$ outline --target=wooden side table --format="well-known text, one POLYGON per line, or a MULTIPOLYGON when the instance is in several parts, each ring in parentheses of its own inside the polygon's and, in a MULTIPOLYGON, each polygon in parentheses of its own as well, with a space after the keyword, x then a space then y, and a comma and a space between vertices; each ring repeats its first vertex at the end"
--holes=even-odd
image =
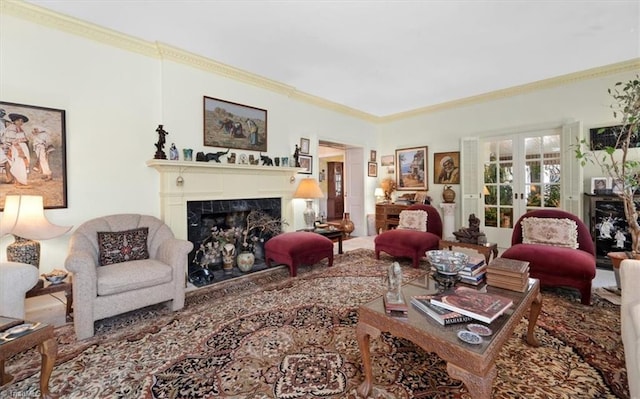
POLYGON ((492 253, 494 259, 498 257, 498 250, 497 243, 476 244, 470 243, 466 243, 457 241, 453 238, 446 239, 439 240, 439 249, 444 249, 446 248, 450 250, 454 247, 459 247, 472 249, 483 255, 484 255, 486 263, 488 266, 492 253))
POLYGON ((43 284, 39 283, 33 288, 26 293, 26 298, 27 298, 51 294, 58 292, 64 292, 66 299, 66 322, 73 322, 72 309, 73 300, 72 291, 72 276, 70 275, 60 283, 56 284, 52 284, 45 279, 43 284))
POLYGON ((54 397, 49 390, 49 381, 57 355, 57 344, 54 333, 54 328, 52 325, 32 323, 34 327, 26 332, 15 336, 10 336, 6 339, 0 339, 0 386, 4 386, 13 380, 13 376, 5 372, 4 364, 5 360, 18 353, 37 346, 42 357, 42 361, 40 379, 40 398, 50 399, 54 397))

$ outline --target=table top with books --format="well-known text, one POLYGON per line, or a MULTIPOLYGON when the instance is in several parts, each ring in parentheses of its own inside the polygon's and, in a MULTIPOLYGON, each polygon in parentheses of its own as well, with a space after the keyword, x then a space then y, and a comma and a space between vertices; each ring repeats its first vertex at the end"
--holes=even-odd
POLYGON ((508 337, 501 337, 505 326, 512 330, 516 322, 511 316, 516 315, 515 319, 519 320, 539 292, 539 281, 531 278, 525 292, 518 292, 485 285, 480 288, 462 284, 458 284, 449 290, 439 293, 433 280, 429 276, 415 280, 404 285, 402 291, 406 304, 406 312, 399 311, 396 304, 393 309, 387 309, 384 295, 360 307, 361 320, 375 319, 382 331, 388 331, 384 325, 402 323, 405 327, 415 329, 417 333, 423 334, 444 342, 467 345, 470 351, 481 353, 489 348, 497 336, 499 341, 508 337), (481 337, 481 341, 473 345, 465 344, 458 334, 462 331, 471 331, 477 336, 479 329, 492 332, 481 337))

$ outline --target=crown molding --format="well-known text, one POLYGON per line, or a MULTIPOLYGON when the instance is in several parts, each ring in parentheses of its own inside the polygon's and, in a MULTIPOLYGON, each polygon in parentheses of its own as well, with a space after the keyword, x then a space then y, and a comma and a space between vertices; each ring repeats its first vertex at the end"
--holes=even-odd
POLYGON ((576 72, 508 88, 459 99, 448 102, 437 104, 386 116, 379 119, 380 122, 390 122, 414 117, 426 114, 459 107, 482 103, 556 87, 572 84, 583 81, 620 73, 631 72, 640 70, 640 58, 635 58, 630 60, 576 72))
POLYGON ((294 87, 248 72, 160 42, 149 42, 112 30, 105 28, 19 0, 0 0, 0 12, 27 20, 45 26, 146 56, 176 62, 268 90, 331 111, 374 123, 385 123, 405 119, 449 109, 496 100, 609 75, 640 70, 640 58, 568 74, 500 90, 415 109, 386 116, 377 116, 310 94, 298 90, 294 87))

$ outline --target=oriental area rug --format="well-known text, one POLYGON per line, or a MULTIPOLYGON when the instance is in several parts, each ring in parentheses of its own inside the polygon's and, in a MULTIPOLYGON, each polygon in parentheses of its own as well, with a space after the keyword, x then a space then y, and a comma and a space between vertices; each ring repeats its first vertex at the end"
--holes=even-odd
MULTIPOLYGON (((189 292, 184 310, 171 312, 161 304, 97 322, 95 337, 77 342, 71 323, 56 329, 60 353, 50 381, 51 391, 63 398, 321 398, 356 398, 356 389, 363 380, 363 370, 355 332, 358 306, 385 293, 384 277, 392 259, 384 256, 378 261, 371 250, 359 249, 336 256, 333 267, 327 267, 326 262, 299 268, 298 278, 290 278, 285 267, 277 267, 189 292)), ((620 331, 619 307, 594 295, 593 306, 581 305, 576 294, 568 290, 543 290, 543 307, 535 331, 542 345, 535 349, 524 342, 527 321, 523 319, 503 348, 497 361, 497 376, 493 388, 493 398, 628 398, 628 389, 620 331)), ((445 362, 405 340, 384 334, 371 342, 374 381, 371 398, 472 398, 465 385, 447 375, 445 362)), ((15 375, 16 381, 0 389, 0 398, 36 397, 38 393, 40 358, 33 349, 15 356, 6 362, 7 371, 15 375)), ((409 268, 409 261, 403 263, 404 280, 422 277, 426 270, 409 268)))

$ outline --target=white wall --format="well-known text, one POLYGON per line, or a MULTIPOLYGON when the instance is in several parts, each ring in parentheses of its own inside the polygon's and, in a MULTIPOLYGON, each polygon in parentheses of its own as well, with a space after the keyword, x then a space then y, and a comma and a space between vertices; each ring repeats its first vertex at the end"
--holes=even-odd
MULTIPOLYGON (((167 143, 175 142, 178 148, 190 147, 197 151, 216 151, 203 145, 203 96, 215 97, 268 110, 268 156, 290 156, 302 137, 311 138, 311 155, 316 153, 318 137, 370 147, 374 145, 374 127, 370 122, 293 99, 287 96, 185 65, 133 52, 36 24, 24 19, 3 13, 0 18, 0 100, 66 110, 66 121, 68 209, 46 210, 47 217, 55 224, 77 226, 91 218, 114 213, 145 213, 160 216, 159 173, 145 165, 145 161, 153 158, 158 137, 155 129, 159 123, 169 132, 167 143)), ((70 234, 60 238, 42 242, 41 272, 63 267, 70 234)), ((0 240, 0 259, 6 259, 6 246, 14 240, 9 236, 0 240)), ((12 185, 0 183, 0 195, 17 193, 12 185)), ((302 214, 305 203, 301 200, 294 200, 295 214, 302 214)), ((302 228, 303 222, 297 219, 289 222, 291 228, 302 228)), ((318 172, 318 159, 314 156, 314 177, 318 172)))

